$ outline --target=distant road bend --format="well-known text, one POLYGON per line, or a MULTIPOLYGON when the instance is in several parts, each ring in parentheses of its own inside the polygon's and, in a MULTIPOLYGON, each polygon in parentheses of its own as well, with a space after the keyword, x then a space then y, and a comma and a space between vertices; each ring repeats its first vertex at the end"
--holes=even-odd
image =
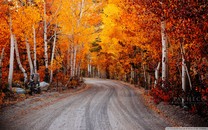
POLYGON ((168 124, 156 114, 147 108, 145 106, 140 99, 140 95, 135 94, 134 90, 128 87, 120 82, 111 80, 93 79, 87 78, 86 83, 91 86, 91 88, 81 93, 69 96, 51 105, 47 106, 42 109, 23 115, 14 120, 8 123, 12 124, 6 129, 29 130, 48 130, 46 129, 53 130, 163 130, 168 124))

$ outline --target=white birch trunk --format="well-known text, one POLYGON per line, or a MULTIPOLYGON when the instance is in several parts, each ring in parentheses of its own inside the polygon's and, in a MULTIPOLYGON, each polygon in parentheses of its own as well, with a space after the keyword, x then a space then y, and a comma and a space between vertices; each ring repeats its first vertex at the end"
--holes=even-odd
POLYGON ((181 62, 183 62, 185 69, 186 74, 188 78, 190 89, 192 89, 192 85, 190 76, 186 63, 184 53, 185 55, 185 52, 183 48, 183 46, 184 45, 180 44, 181 53, 182 57, 182 60, 185 60, 181 62))
POLYGON ((91 59, 89 59, 88 68, 88 77, 91 77, 91 59))
POLYGON ((37 60, 36 47, 36 35, 35 26, 33 24, 33 37, 34 49, 33 47, 34 51, 34 72, 37 73, 37 65, 36 62, 37 64, 37 60))
POLYGON ((90 65, 89 62, 87 66, 88 68, 87 73, 88 71, 88 77, 90 77, 90 65))
POLYGON ((69 75, 69 72, 68 74, 70 67, 70 52, 71 48, 70 50, 70 45, 68 46, 67 55, 67 66, 66 67, 67 75, 69 75))
MULTIPOLYGON (((50 83, 52 83, 53 77, 53 68, 52 70, 53 66, 53 63, 55 50, 56 45, 57 31, 57 30, 55 30, 54 37, 53 46, 52 51, 51 62, 51 66, 50 79, 50 83)), ((56 25, 56 29, 57 29, 57 23, 56 25)))
POLYGON ((154 86, 155 88, 158 82, 159 76, 160 63, 159 61, 157 68, 155 70, 155 84, 154 86))
MULTIPOLYGON (((180 42, 180 46, 182 58, 182 89, 186 94, 186 78, 188 77, 190 88, 191 89, 192 89, 192 85, 190 77, 186 63, 185 56, 184 57, 185 52, 183 48, 182 42, 181 44, 180 42)), ((185 107, 186 107, 185 100, 186 99, 182 98, 182 106, 185 107)))
POLYGON ((85 0, 82 0, 80 11, 80 20, 82 17, 83 13, 83 9, 85 5, 85 0))
POLYGON ((47 28, 46 15, 46 4, 44 1, 44 22, 43 20, 44 24, 44 51, 45 65, 46 69, 48 69, 48 55, 47 50, 48 52, 47 45, 47 28))
POLYGON ((14 38, 15 48, 16 59, 19 67, 22 72, 24 76, 24 84, 28 83, 27 82, 27 75, 26 71, 23 67, 20 60, 19 52, 17 43, 16 38, 14 38))
POLYGON ((82 19, 83 11, 85 5, 83 4, 85 4, 85 0, 82 0, 80 7, 80 14, 77 24, 79 28, 81 20, 82 19))
POLYGON ((30 68, 30 79, 32 79, 32 74, 34 74, 34 70, 32 61, 30 51, 30 45, 29 45, 27 37, 25 37, 26 47, 28 59, 29 64, 30 68))
POLYGON ((189 81, 190 89, 192 89, 192 84, 189 72, 187 67, 185 63, 185 68, 187 76, 189 81))
MULTIPOLYGON (((182 89, 185 93, 186 91, 186 73, 185 64, 185 60, 183 56, 182 57, 182 89)), ((185 100, 186 99, 182 98, 182 106, 185 106, 185 100)))
POLYGON ((164 87, 164 83, 166 83, 167 79, 167 62, 168 58, 167 55, 167 49, 168 45, 167 42, 167 38, 165 30, 166 28, 165 21, 161 21, 161 29, 162 43, 162 78, 163 84, 162 82, 162 87, 164 87))
POLYGON ((10 48, 10 57, 9 72, 8 79, 9 87, 10 91, 12 88, 12 84, 13 76, 13 72, 14 58, 14 36, 12 33, 10 34, 11 38, 10 41, 11 39, 10 48))
POLYGON ((13 72, 14 58, 14 36, 12 30, 12 20, 10 15, 9 18, 10 22, 9 20, 10 34, 10 61, 9 68, 8 81, 8 85, 10 86, 8 86, 11 91, 12 89, 12 84, 13 76, 13 72))
POLYGON ((70 74, 72 78, 73 76, 73 48, 71 44, 70 58, 70 74))
POLYGON ((73 64, 73 76, 75 76, 76 65, 76 61, 77 49, 77 45, 75 45, 74 50, 73 64))

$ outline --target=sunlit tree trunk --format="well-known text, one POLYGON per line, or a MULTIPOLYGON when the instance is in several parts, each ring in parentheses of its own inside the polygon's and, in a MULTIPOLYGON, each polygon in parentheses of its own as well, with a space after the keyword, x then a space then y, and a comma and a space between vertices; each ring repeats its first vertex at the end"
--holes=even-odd
POLYGON ((66 67, 67 75, 69 75, 70 63, 70 54, 71 48, 69 44, 67 52, 67 66, 66 67))
POLYGON ((21 63, 19 54, 18 45, 16 39, 17 38, 14 38, 15 48, 16 59, 19 67, 22 72, 24 76, 24 84, 28 83, 27 82, 27 75, 26 71, 23 67, 21 63))
POLYGON ((70 52, 70 77, 73 77, 73 48, 71 44, 71 46, 70 49, 71 47, 70 52))
POLYGON ((188 79, 189 83, 190 89, 192 89, 192 84, 189 72, 186 64, 185 63, 185 68, 188 79))
POLYGON ((0 84, 2 87, 2 63, 4 56, 4 52, 5 48, 3 48, 1 53, 0 62, 0 84))
POLYGON ((88 68, 88 77, 91 77, 91 59, 89 59, 88 68))
POLYGON ((88 68, 87 71, 88 72, 87 76, 90 77, 90 71, 89 67, 90 69, 90 64, 88 62, 87 67, 88 68))
MULTIPOLYGON (((182 57, 182 89, 185 93, 186 91, 186 73, 185 64, 185 60, 183 56, 182 57)), ((182 106, 185 106, 185 100, 186 99, 182 98, 182 106)))
POLYGON ((85 4, 85 0, 82 0, 80 7, 80 15, 78 21, 78 26, 80 26, 80 23, 83 15, 83 11, 85 4))
POLYGON ((184 60, 183 64, 184 62, 185 71, 188 78, 190 89, 192 89, 192 84, 190 76, 186 63, 185 56, 184 57, 185 53, 185 52, 183 48, 183 45, 182 44, 180 45, 182 58, 184 60))
MULTIPOLYGON (((53 45, 52 52, 51 61, 51 65, 50 78, 50 83, 52 83, 53 77, 53 64, 55 49, 56 45, 57 31, 58 30, 55 30, 54 37, 53 45)), ((57 25, 56 23, 56 28, 54 29, 57 29, 57 25)))
POLYGON ((30 68, 30 79, 32 79, 32 74, 34 74, 34 70, 32 61, 31 56, 30 46, 28 41, 27 37, 25 37, 26 47, 28 59, 29 64, 30 68))
POLYGON ((13 70, 14 58, 14 36, 12 33, 10 34, 11 38, 10 41, 11 39, 10 48, 10 57, 9 72, 8 80, 9 86, 10 91, 12 87, 13 74, 13 70))
POLYGON ((11 91, 12 89, 12 84, 13 76, 13 72, 14 58, 14 35, 12 31, 12 20, 10 15, 9 18, 10 21, 9 22, 10 27, 9 25, 10 29, 10 62, 9 67, 8 82, 8 86, 11 91))
MULTIPOLYGON (((187 76, 188 78, 190 89, 192 89, 192 85, 190 77, 186 63, 185 56, 184 55, 185 53, 182 43, 180 43, 181 54, 182 58, 182 89, 186 94, 186 88, 187 90, 186 86, 187 88, 186 84, 187 76)), ((183 105, 185 108, 186 103, 185 105, 185 100, 186 99, 182 98, 182 107, 183 105)))
POLYGON ((46 14, 46 3, 44 0, 44 21, 43 19, 44 27, 44 51, 45 65, 45 81, 48 82, 49 73, 48 70, 49 72, 48 67, 48 55, 47 50, 48 52, 47 43, 47 29, 46 14))
MULTIPOLYGON (((77 63, 76 65, 77 61, 77 55, 78 47, 78 43, 77 41, 76 45, 73 46, 73 63, 72 72, 72 76, 76 76, 75 75, 77 76, 78 68, 77 63)), ((83 1, 80 3, 80 9, 79 18, 77 22, 77 27, 81 26, 80 25, 80 24, 82 17, 83 13, 84 9, 83 11, 84 8, 85 0, 81 0, 83 1)))
POLYGON ((77 51, 77 45, 75 45, 74 48, 74 53, 73 57, 74 55, 73 60, 73 76, 75 76, 76 65, 76 61, 77 51))
POLYGON ((168 61, 167 52, 168 45, 167 42, 167 38, 165 29, 166 29, 165 21, 163 21, 165 20, 161 21, 161 29, 162 43, 162 78, 163 84, 162 82, 162 87, 164 87, 164 83, 166 83, 167 79, 167 59, 168 61))
POLYGON ((35 27, 33 24, 33 37, 34 49, 33 47, 34 51, 34 63, 33 61, 34 65, 34 72, 37 73, 37 60, 36 47, 36 34, 35 27))
POLYGON ((159 76, 160 63, 161 64, 159 61, 157 68, 155 70, 155 84, 154 86, 155 88, 158 82, 159 76))

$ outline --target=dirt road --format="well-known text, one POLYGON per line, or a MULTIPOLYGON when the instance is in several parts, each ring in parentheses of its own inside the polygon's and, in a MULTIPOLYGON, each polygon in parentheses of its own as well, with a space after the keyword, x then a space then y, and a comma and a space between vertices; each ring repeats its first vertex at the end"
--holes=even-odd
MULTIPOLYGON (((139 95, 135 94, 134 90, 128 87, 120 82, 108 80, 94 79, 86 79, 86 83, 90 85, 91 88, 81 93, 69 96, 60 100, 53 104, 31 112, 25 114, 19 115, 9 119, 4 115, 0 115, 2 116, 0 129, 6 129, 29 130, 47 130, 45 129, 54 130, 154 130, 161 130, 169 125, 153 112, 144 106, 141 100, 139 95)), ((24 109, 23 108, 19 108, 18 110, 24 109)), ((3 114, 8 112, 5 111, 3 114)), ((21 107, 24 107, 22 104, 21 107)), ((17 111, 16 107, 15 111, 17 111)), ((27 104, 24 105, 27 106, 27 104)))

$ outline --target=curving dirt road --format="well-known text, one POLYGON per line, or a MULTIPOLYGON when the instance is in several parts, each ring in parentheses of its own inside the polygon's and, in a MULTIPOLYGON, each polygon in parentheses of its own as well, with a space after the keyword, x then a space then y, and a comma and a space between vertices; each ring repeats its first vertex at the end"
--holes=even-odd
POLYGON ((167 123, 153 112, 144 106, 142 102, 139 95, 135 94, 134 90, 128 87, 120 82, 110 80, 92 79, 86 79, 86 83, 90 85, 91 88, 81 93, 69 96, 60 100, 53 104, 31 112, 26 114, 24 114, 9 120, 2 118, 1 119, 3 123, 1 123, 0 129, 7 129, 30 130, 47 130, 45 129, 54 130, 161 130, 170 125, 167 124, 167 123))

